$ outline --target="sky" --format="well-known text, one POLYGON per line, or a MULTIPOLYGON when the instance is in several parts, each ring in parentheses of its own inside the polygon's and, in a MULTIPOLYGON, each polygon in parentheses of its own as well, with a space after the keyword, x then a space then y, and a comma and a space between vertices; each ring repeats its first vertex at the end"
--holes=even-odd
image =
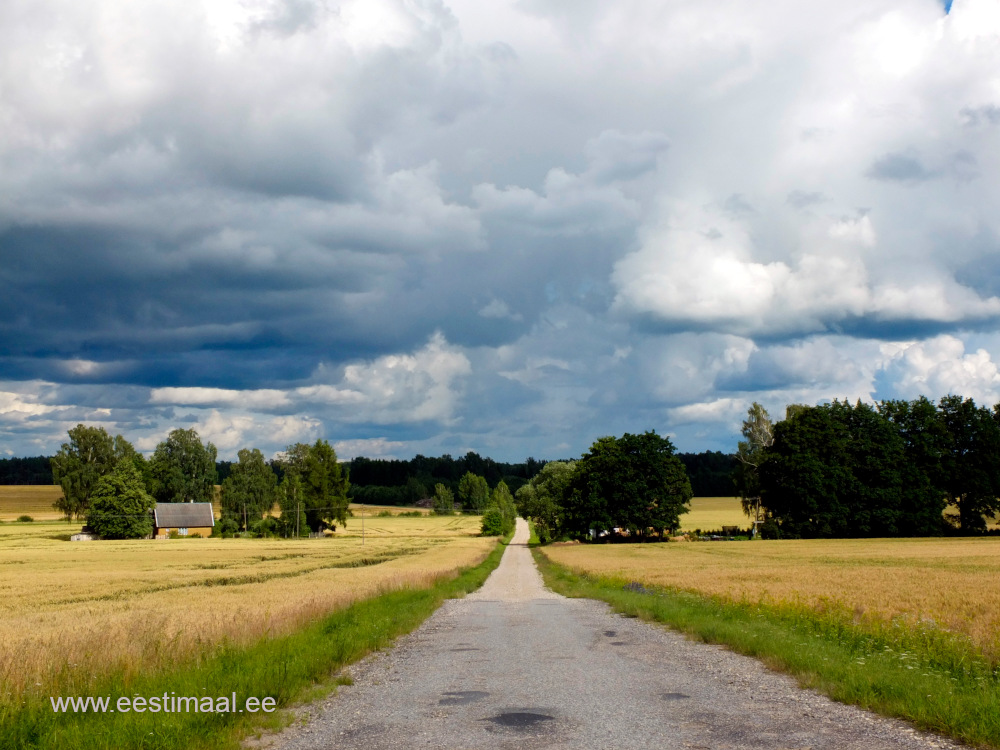
POLYGON ((0 456, 51 455, 76 423, 100 425, 149 452, 172 429, 193 427, 227 459, 246 446, 272 454, 292 443, 327 438, 343 458, 478 453, 501 460, 578 457, 597 437, 655 429, 682 451, 734 450, 746 408, 757 400, 779 419, 786 404, 964 395, 989 406, 1000 400, 1000 7, 995 1, 877 0, 747 1, 445 0, 5 0, 0 6, 0 456))

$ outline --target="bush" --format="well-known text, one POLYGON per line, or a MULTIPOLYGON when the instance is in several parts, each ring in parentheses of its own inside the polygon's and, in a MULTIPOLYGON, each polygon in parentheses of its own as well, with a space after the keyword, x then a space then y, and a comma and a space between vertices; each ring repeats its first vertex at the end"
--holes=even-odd
POLYGON ((252 523, 249 530, 252 536, 266 538, 279 536, 282 530, 281 525, 278 520, 272 517, 268 516, 252 523))
POLYGON ((771 519, 769 519, 760 525, 759 529, 760 539, 778 539, 782 538, 782 533, 781 529, 775 521, 771 519))
POLYGON ((213 536, 216 536, 224 538, 232 538, 239 528, 238 522, 233 517, 225 517, 217 523, 213 529, 213 536))
POLYGON ((29 523, 34 521, 33 517, 29 515, 22 515, 17 518, 17 522, 25 523, 29 523))
POLYGON ((504 533, 505 521, 504 516, 500 509, 496 506, 492 506, 486 509, 482 518, 481 533, 484 536, 502 536, 504 533))

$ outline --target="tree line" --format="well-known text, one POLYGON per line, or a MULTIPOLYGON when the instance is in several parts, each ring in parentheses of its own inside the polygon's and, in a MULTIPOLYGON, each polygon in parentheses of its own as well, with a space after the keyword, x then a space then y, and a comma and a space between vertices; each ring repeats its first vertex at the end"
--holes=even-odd
POLYGON ((36 457, 22 457, 0 458, 0 485, 49 485, 54 484, 50 464, 50 456, 38 456, 36 457))
MULTIPOLYGON (((152 532, 152 510, 156 503, 191 502, 214 502, 218 477, 216 467, 217 450, 211 442, 203 443, 194 429, 174 429, 156 448, 148 460, 121 435, 111 437, 104 428, 80 424, 68 431, 69 439, 50 460, 53 479, 63 492, 54 505, 68 519, 84 519, 97 534, 107 538, 137 538, 152 532)), ((258 449, 241 449, 220 487, 222 515, 218 528, 223 534, 241 530, 264 534, 301 535, 347 521, 349 482, 333 448, 324 439, 312 444, 296 443, 269 463, 258 449), (277 504, 281 514, 274 519, 268 515, 277 504), (280 467, 281 481, 273 468, 280 467)))
MULTIPOLYGON (((531 457, 520 463, 502 463, 470 451, 464 457, 454 458, 447 454, 437 457, 417 456, 410 460, 356 458, 344 464, 349 472, 354 499, 358 502, 379 505, 411 505, 429 497, 437 483, 442 483, 457 493, 457 483, 467 472, 483 476, 491 487, 495 487, 502 479, 513 493, 538 473, 545 462, 531 457)), ((735 455, 714 451, 677 454, 687 470, 695 497, 732 496, 735 455)), ((50 456, 0 459, 0 485, 43 485, 58 484, 53 478, 50 456)), ((224 483, 237 461, 216 460, 216 484, 224 483)), ((269 464, 280 482, 283 472, 279 462, 270 459, 269 464)))
POLYGON ((987 518, 1000 511, 1000 403, 991 409, 976 405, 972 399, 950 394, 935 404, 924 396, 911 401, 889 400, 872 405, 837 400, 817 406, 790 405, 783 420, 774 424, 761 404, 753 403, 743 424, 743 440, 738 444, 736 482, 745 510, 765 537, 781 538, 931 536, 952 533, 974 534, 986 532, 987 518))
MULTIPOLYGON (((534 519, 541 536, 661 538, 677 526, 692 494, 686 470, 668 438, 649 433, 602 438, 578 461, 542 463, 531 458, 523 464, 501 464, 468 452, 462 459, 417 457, 409 462, 362 459, 342 466, 329 442, 295 443, 269 462, 258 449, 240 449, 237 461, 229 464, 219 495, 223 515, 216 529, 224 535, 240 531, 263 535, 297 536, 346 522, 351 495, 359 494, 348 479, 352 471, 384 481, 388 475, 423 499, 430 492, 423 482, 437 477, 430 500, 435 513, 452 513, 457 505, 483 515, 482 533, 505 534, 512 530, 517 513, 534 519), (492 489, 486 477, 469 469, 489 470, 500 479, 492 489), (504 471, 519 472, 505 475, 521 480, 513 492, 504 478, 504 471), (415 468, 427 474, 406 475, 415 468), (281 514, 270 516, 276 504, 281 514)), ((157 502, 213 502, 218 480, 216 446, 202 441, 194 429, 174 429, 146 460, 122 435, 110 436, 104 428, 80 424, 68 431, 69 439, 50 460, 53 478, 64 492, 54 505, 69 519, 82 517, 97 534, 107 538, 146 537, 152 530, 151 510, 157 502)))
POLYGON ((347 463, 356 502, 380 505, 411 505, 431 496, 440 483, 457 496, 461 481, 468 475, 481 476, 492 489, 503 482, 512 493, 539 472, 545 462, 530 457, 520 463, 499 462, 471 451, 456 459, 448 454, 437 457, 416 456, 410 460, 357 458, 347 463))

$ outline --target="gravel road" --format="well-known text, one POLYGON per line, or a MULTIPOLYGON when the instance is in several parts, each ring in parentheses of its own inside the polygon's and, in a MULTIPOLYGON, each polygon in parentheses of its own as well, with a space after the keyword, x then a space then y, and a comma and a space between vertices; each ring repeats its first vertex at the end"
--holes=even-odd
POLYGON ((603 603, 562 598, 545 589, 527 547, 527 524, 519 520, 516 534, 501 563, 480 591, 461 600, 450 600, 412 634, 401 639, 394 649, 373 655, 350 669, 356 683, 328 699, 305 708, 301 722, 260 744, 282 750, 410 748, 782 748, 914 749, 957 745, 801 689, 791 679, 765 670, 759 662, 614 613, 603 603))

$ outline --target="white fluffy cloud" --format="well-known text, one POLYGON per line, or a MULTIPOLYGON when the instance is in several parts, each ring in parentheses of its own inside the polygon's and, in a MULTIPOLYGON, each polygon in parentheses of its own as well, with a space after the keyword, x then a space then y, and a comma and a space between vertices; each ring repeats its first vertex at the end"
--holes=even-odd
POLYGON ((435 420, 448 423, 454 419, 462 379, 471 373, 470 362, 462 351, 450 345, 440 333, 435 333, 425 346, 412 354, 386 356, 367 363, 347 365, 344 370, 342 384, 345 389, 362 395, 362 402, 356 415, 346 417, 352 421, 397 422, 435 420))
POLYGON ((194 426, 202 440, 214 443, 223 456, 232 455, 242 448, 257 444, 264 439, 270 445, 286 445, 297 442, 310 442, 321 436, 322 426, 320 420, 298 416, 264 416, 257 414, 223 414, 214 409, 198 421, 194 426))
MULTIPOLYGON (((461 350, 450 345, 440 333, 435 333, 424 346, 411 354, 388 355, 369 361, 346 365, 338 383, 318 382, 286 390, 268 389, 252 389, 244 390, 196 387, 168 387, 151 389, 148 403, 195 407, 225 406, 254 411, 280 411, 290 407, 303 408, 336 407, 339 419, 350 422, 398 422, 433 420, 447 422, 453 418, 460 392, 460 380, 471 373, 470 361, 461 350)), ((316 379, 325 378, 326 368, 319 368, 316 379)))
POLYGON ((642 248, 620 260, 615 268, 616 308, 630 314, 646 315, 676 327, 704 328, 747 335, 804 335, 838 330, 844 325, 867 319, 874 325, 900 321, 930 323, 987 320, 1000 317, 1000 297, 984 298, 933 267, 924 268, 924 279, 900 283, 889 274, 874 279, 866 264, 868 254, 877 246, 870 217, 829 221, 825 239, 813 226, 802 227, 802 238, 793 244, 794 260, 757 260, 766 252, 754 243, 748 221, 719 210, 681 206, 669 211, 664 225, 645 231, 642 248))
POLYGON ((935 399, 951 393, 974 398, 979 404, 989 406, 1000 401, 1000 371, 990 352, 983 348, 968 353, 963 341, 951 335, 942 335, 925 341, 887 344, 882 348, 888 359, 886 370, 894 386, 903 397, 912 398, 925 394, 935 399))
POLYGON ((0 417, 5 421, 23 421, 29 418, 47 414, 55 411, 56 407, 39 403, 37 394, 0 391, 0 417))

